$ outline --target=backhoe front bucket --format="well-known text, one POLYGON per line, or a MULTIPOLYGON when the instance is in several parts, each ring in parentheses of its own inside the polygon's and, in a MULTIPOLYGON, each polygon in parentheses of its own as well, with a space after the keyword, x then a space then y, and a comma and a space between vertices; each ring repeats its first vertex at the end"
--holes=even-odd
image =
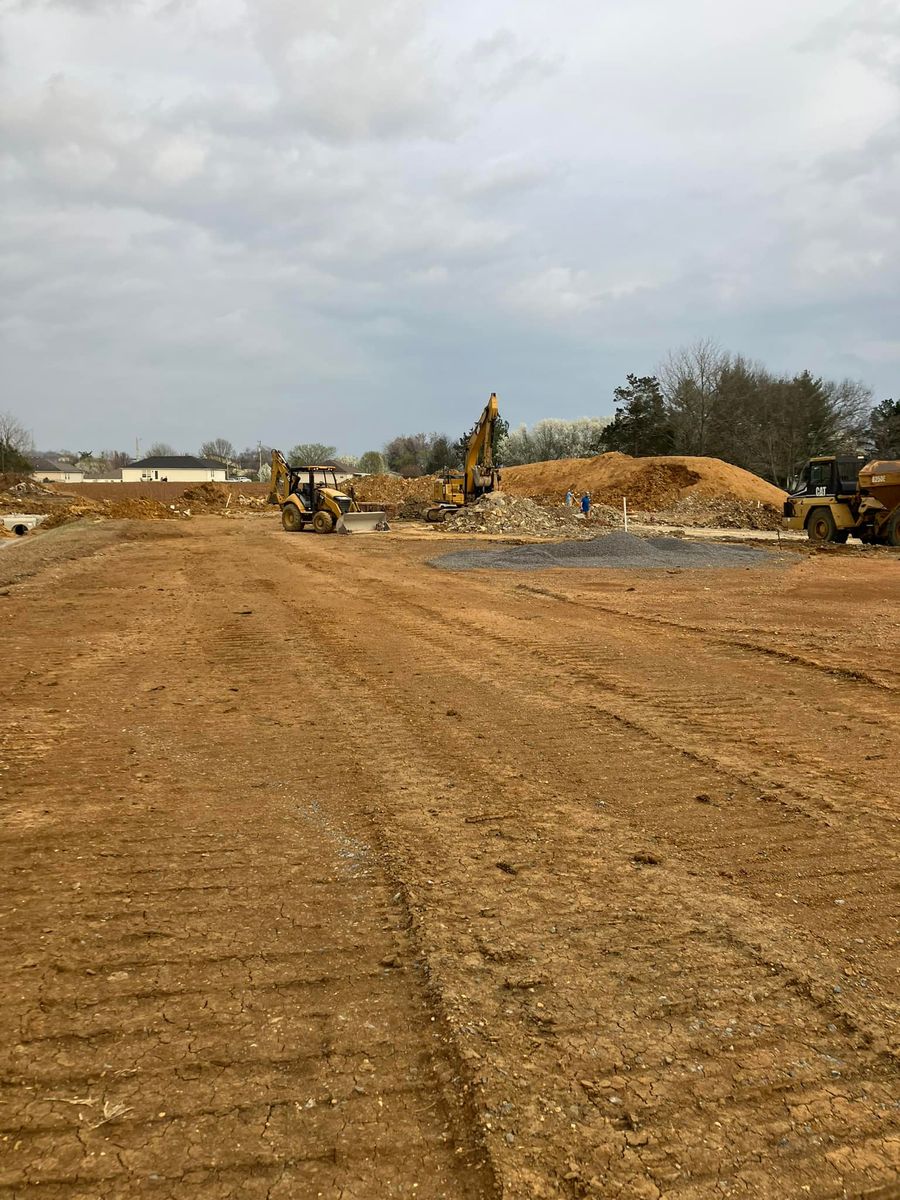
POLYGON ((387 517, 385 511, 363 511, 361 512, 349 512, 342 515, 336 524, 335 531, 339 533, 364 533, 388 530, 387 517))

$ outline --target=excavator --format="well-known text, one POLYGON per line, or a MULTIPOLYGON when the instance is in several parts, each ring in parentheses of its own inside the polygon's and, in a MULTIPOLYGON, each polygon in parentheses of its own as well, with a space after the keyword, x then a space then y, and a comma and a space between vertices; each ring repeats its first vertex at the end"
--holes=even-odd
POLYGON ((280 505, 283 528, 289 532, 298 532, 310 528, 319 533, 354 533, 388 530, 386 513, 382 511, 363 512, 356 500, 338 487, 335 471, 332 467, 316 465, 290 465, 280 451, 272 449, 271 484, 267 502, 280 505))
POLYGON ((469 439, 463 470, 447 470, 440 479, 435 481, 432 503, 425 513, 426 521, 441 522, 447 512, 452 512, 476 500, 484 494, 500 490, 501 473, 493 463, 492 451, 495 429, 499 414, 497 396, 492 393, 469 439))

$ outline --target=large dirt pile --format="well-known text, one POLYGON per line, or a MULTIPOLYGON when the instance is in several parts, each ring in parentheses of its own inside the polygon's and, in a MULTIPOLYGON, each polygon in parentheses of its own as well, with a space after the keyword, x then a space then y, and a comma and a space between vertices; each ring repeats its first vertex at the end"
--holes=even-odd
POLYGON ((486 495, 474 503, 453 513, 448 513, 435 529, 458 533, 518 534, 545 537, 591 538, 596 535, 597 526, 610 526, 621 522, 622 514, 600 505, 586 521, 575 509, 562 505, 548 506, 539 504, 525 497, 518 497, 501 492, 486 495))
POLYGON ((679 456, 635 458, 612 451, 589 459, 566 459, 507 468, 503 471, 503 491, 537 500, 559 502, 570 485, 578 494, 588 489, 594 501, 620 507, 624 495, 633 511, 667 511, 689 496, 717 500, 728 499, 751 505, 767 505, 780 511, 785 494, 779 489, 747 471, 714 458, 679 456))

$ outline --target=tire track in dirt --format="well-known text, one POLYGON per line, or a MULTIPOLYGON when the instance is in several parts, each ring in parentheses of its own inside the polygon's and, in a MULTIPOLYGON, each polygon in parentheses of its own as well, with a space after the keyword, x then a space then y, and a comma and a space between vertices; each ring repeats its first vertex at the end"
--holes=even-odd
POLYGON ((104 563, 67 564, 67 584, 78 583, 92 616, 89 627, 35 585, 18 611, 26 629, 7 657, 19 682, 9 700, 40 713, 44 681, 29 674, 31 647, 39 641, 55 672, 54 705, 68 710, 68 727, 62 730, 47 709, 41 755, 8 749, 3 793, 22 818, 2 835, 2 853, 15 863, 3 895, 5 975, 17 983, 0 1001, 4 1046, 0 1056, 0 1191, 19 1197, 185 1197, 306 1195, 484 1197, 494 1193, 489 1171, 454 1098, 454 1075, 405 931, 406 913, 368 845, 330 822, 317 796, 347 783, 330 769, 326 743, 294 713, 273 719, 269 674, 256 666, 257 645, 232 629, 230 588, 240 588, 240 558, 207 595, 190 581, 195 556, 206 557, 199 539, 109 556, 104 563), (197 651, 207 640, 197 621, 225 631, 206 660, 197 651), (155 572, 167 580, 164 595, 144 587, 155 572), (230 690, 244 663, 242 707, 230 690))
MULTIPOLYGON (((591 794, 591 773, 611 770, 620 788, 640 797, 647 789, 634 762, 659 760, 659 747, 635 746, 635 730, 606 726, 601 761, 570 762, 572 740, 525 641, 497 657, 495 636, 449 626, 444 614, 421 603, 419 580, 367 581, 362 596, 336 573, 330 584, 340 618, 321 619, 301 650, 316 679, 347 675, 374 729, 348 729, 363 775, 381 775, 378 806, 450 1016, 465 1052, 481 1072, 483 1118, 494 1152, 511 1195, 587 1194, 598 1187, 622 1195, 704 1196, 721 1187, 742 1195, 780 1195, 815 1181, 814 1195, 889 1194, 897 1179, 884 1129, 897 1067, 879 1034, 884 1019, 874 1004, 860 1013, 843 1004, 831 985, 833 964, 813 962, 822 947, 803 940, 784 917, 773 936, 770 915, 696 880, 686 864, 653 858, 642 829, 572 805, 570 797, 591 794), (380 610, 391 595, 392 619, 372 643, 360 631, 365 610, 380 610), (534 731, 552 718, 557 734, 532 745, 534 731), (500 875, 490 857, 511 854, 500 875), (535 1077, 514 1074, 529 1057, 535 1077), (500 814, 482 826, 476 808, 500 814), (458 710, 425 707, 450 698, 458 710), (514 894, 513 912, 497 897, 514 894)), ((684 792, 697 785, 698 766, 677 755, 656 771, 663 795, 679 777, 684 792)), ((330 689, 314 684, 317 708, 340 704, 330 689)), ((559 666, 551 650, 544 666, 559 666)))

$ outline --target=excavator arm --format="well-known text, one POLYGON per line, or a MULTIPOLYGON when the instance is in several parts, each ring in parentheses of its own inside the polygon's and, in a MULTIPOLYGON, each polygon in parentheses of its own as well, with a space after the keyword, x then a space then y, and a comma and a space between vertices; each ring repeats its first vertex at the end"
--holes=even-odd
POLYGON ((494 434, 498 415, 498 403, 496 393, 491 393, 489 400, 470 437, 465 460, 465 491, 467 497, 474 494, 479 480, 480 468, 485 468, 488 475, 493 469, 492 451, 494 434))
POLYGON ((290 475, 288 465, 280 451, 273 449, 272 454, 270 486, 270 491, 267 498, 268 504, 284 504, 289 493, 290 483, 290 475))

